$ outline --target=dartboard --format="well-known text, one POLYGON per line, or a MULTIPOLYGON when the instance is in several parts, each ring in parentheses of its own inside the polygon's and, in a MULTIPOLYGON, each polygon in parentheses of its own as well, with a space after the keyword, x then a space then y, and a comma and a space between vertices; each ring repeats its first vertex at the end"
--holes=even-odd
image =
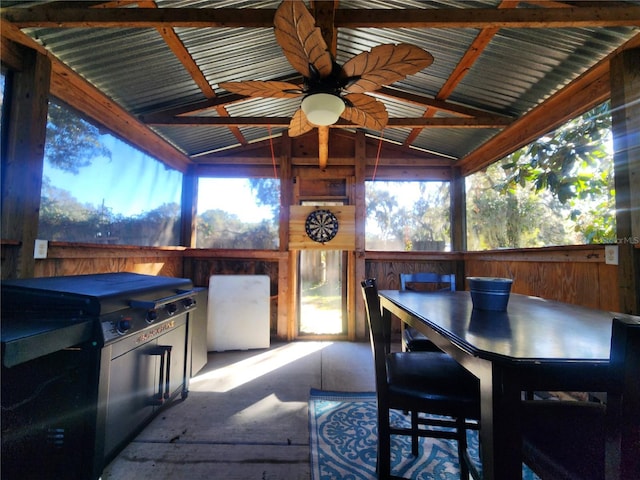
POLYGON ((310 239, 317 242, 322 243, 328 242, 334 238, 338 231, 338 220, 334 214, 328 210, 319 209, 311 212, 306 219, 305 228, 306 232, 310 239))

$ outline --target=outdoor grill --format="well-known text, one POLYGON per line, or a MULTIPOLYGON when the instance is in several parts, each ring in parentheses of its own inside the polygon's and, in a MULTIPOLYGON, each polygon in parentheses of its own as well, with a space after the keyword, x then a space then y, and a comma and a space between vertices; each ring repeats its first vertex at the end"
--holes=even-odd
POLYGON ((168 403, 179 396, 186 399, 189 384, 192 322, 197 290, 188 279, 124 273, 100 274, 12 280, 2 282, 2 479, 98 479, 105 465, 168 403))

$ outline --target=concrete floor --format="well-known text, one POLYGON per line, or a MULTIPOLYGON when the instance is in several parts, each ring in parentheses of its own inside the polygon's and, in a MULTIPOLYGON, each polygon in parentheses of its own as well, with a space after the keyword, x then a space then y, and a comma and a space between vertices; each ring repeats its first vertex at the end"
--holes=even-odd
POLYGON ((270 349, 209 353, 207 365, 191 380, 188 399, 179 400, 159 414, 104 470, 101 480, 163 479, 182 480, 216 479, 235 480, 310 480, 308 418, 308 401, 310 388, 344 391, 375 391, 372 355, 369 343, 333 342, 309 342, 275 343, 270 349))

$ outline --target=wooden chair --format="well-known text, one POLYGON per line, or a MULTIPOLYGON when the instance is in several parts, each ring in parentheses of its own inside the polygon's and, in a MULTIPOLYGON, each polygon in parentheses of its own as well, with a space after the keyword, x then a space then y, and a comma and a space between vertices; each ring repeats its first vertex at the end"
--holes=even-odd
MULTIPOLYGON (((456 290, 454 274, 441 274, 429 272, 422 272, 411 274, 400 274, 400 290, 406 290, 423 289, 427 291, 442 290, 444 289, 454 291, 456 290), (428 288, 419 288, 422 287, 426 286, 428 288)), ((424 335, 403 322, 401 325, 402 351, 439 351, 440 349, 424 335)))
POLYGON ((605 404, 593 402, 567 401, 523 401, 522 416, 524 460, 542 479, 590 480, 631 480, 640 479, 640 317, 628 317, 613 318, 610 367, 606 373, 609 384, 605 404))
POLYGON ((390 352, 391 318, 382 317, 375 278, 361 282, 370 332, 370 338, 375 367, 378 415, 378 447, 377 468, 379 480, 390 478, 391 435, 407 435, 412 437, 412 455, 417 456, 419 452, 418 437, 457 439, 461 478, 468 479, 470 466, 467 455, 466 430, 470 428, 477 429, 478 423, 468 419, 479 419, 479 381, 444 352, 390 352), (390 409, 411 412, 411 428, 402 428, 390 425, 390 409), (449 416, 453 418, 428 419, 418 413, 449 416))

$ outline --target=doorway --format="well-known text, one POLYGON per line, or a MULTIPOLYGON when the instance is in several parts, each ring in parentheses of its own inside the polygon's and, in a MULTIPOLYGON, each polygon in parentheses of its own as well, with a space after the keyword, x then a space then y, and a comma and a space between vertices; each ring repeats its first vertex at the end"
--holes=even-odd
MULTIPOLYGON (((325 250, 310 249, 300 251, 298 263, 298 278, 299 312, 298 335, 345 335, 347 331, 347 315, 346 288, 347 284, 346 271, 347 258, 345 250, 325 250)), ((302 202, 302 205, 331 206, 342 206, 344 202, 315 202, 302 202)))

